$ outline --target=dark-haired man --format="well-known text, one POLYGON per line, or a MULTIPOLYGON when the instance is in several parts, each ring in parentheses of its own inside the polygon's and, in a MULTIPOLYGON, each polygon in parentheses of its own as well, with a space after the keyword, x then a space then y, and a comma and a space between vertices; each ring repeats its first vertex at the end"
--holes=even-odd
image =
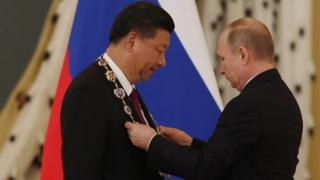
POLYGON ((130 142, 126 130, 123 126, 126 120, 143 123, 150 127, 155 128, 148 111, 134 87, 135 83, 149 79, 154 72, 166 64, 165 53, 170 41, 170 34, 174 29, 174 22, 168 13, 160 7, 146 2, 137 2, 127 7, 121 11, 114 21, 109 38, 109 46, 104 54, 98 58, 96 62, 87 68, 74 79, 68 89, 63 101, 61 115, 62 137, 62 152, 64 176, 64 180, 152 180, 163 179, 157 171, 147 168, 146 163, 146 152, 135 147, 130 142))
POLYGON ((297 158, 302 132, 302 120, 301 113, 295 98, 281 78, 279 73, 274 67, 274 46, 270 32, 264 24, 257 20, 250 18, 244 18, 231 22, 219 37, 217 53, 220 59, 219 72, 226 77, 232 86, 241 93, 227 104, 220 117, 214 133, 207 142, 200 141, 175 128, 161 128, 166 138, 158 135, 151 129, 143 125, 126 122, 125 126, 133 143, 148 152, 148 164, 155 169, 163 171, 190 179, 197 180, 292 180, 298 160, 297 158))

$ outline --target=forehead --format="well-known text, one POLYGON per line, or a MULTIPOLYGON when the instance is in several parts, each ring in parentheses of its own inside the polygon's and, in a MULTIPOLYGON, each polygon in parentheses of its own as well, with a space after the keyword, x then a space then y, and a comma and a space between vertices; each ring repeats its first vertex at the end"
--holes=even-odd
POLYGON ((217 50, 218 54, 221 53, 223 52, 221 51, 226 51, 228 47, 227 41, 228 33, 225 31, 221 33, 218 40, 218 46, 217 50))
POLYGON ((154 37, 154 38, 149 39, 152 40, 156 43, 162 45, 169 46, 170 38, 170 33, 167 31, 162 29, 158 29, 156 32, 155 36, 154 37))

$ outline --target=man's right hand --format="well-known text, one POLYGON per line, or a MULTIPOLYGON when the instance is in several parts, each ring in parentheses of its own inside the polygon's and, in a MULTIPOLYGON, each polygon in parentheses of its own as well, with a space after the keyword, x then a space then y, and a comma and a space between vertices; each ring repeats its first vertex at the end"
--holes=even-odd
POLYGON ((175 128, 166 127, 164 126, 160 126, 160 130, 161 130, 163 136, 172 141, 180 145, 185 145, 190 146, 192 142, 193 138, 183 131, 175 128))

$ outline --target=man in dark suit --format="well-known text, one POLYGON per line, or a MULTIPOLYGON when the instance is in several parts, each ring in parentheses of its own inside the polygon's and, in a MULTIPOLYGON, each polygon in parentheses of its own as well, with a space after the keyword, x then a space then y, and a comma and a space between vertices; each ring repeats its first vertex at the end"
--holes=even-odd
POLYGON ((162 127, 163 134, 166 138, 158 135, 151 129, 143 125, 128 123, 124 123, 133 144, 147 151, 148 163, 152 168, 177 175, 188 179, 203 180, 258 180, 262 179, 269 180, 292 180, 298 160, 297 156, 301 138, 302 128, 302 119, 299 107, 294 97, 274 67, 274 47, 271 35, 266 26, 257 20, 249 18, 243 18, 232 23, 220 34, 217 53, 220 60, 219 72, 225 76, 233 88, 238 89, 241 93, 227 104, 220 117, 214 133, 206 143, 202 141, 191 137, 182 131, 174 128, 162 127))
POLYGON ((159 68, 165 66, 165 53, 170 41, 170 34, 174 29, 174 22, 168 13, 160 7, 146 2, 137 2, 125 8, 116 18, 112 27, 109 39, 109 46, 104 54, 98 58, 96 62, 79 74, 72 82, 68 89, 63 101, 61 115, 62 137, 62 155, 64 176, 64 180, 152 180, 163 179, 159 172, 146 166, 146 152, 132 145, 128 137, 124 124, 126 120, 137 122, 148 125, 148 127, 155 128, 155 125, 141 98, 135 89, 134 84, 147 79, 159 68))

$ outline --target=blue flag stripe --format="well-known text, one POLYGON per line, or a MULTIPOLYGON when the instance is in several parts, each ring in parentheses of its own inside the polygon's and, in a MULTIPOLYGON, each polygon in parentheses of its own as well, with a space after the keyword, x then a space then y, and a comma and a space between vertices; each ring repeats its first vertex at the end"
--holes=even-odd
MULTIPOLYGON (((137 86, 155 120, 160 124, 177 127, 186 131, 193 136, 206 140, 212 133, 216 125, 220 110, 218 105, 214 100, 218 97, 213 97, 205 83, 193 63, 199 59, 191 59, 183 46, 175 31, 171 35, 170 49, 169 47, 166 57, 167 61, 167 66, 154 74, 151 80, 137 84, 137 86)), ((95 61, 96 57, 103 53, 108 45, 108 38, 112 23, 116 15, 126 6, 135 1, 131 0, 118 0, 117 2, 110 0, 79 0, 77 11, 75 18, 69 43, 69 65, 72 78, 73 78, 86 67, 95 61)), ((159 5, 158 1, 154 0, 149 1, 159 5)), ((198 60, 203 62, 203 59, 198 60)))

